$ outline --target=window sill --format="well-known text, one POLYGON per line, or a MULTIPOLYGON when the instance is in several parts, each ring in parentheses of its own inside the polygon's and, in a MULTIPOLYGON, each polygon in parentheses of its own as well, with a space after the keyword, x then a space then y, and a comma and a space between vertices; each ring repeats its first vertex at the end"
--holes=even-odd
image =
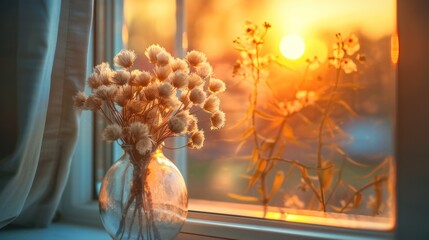
MULTIPOLYGON (((5 240, 55 240, 61 239, 62 240, 110 240, 110 237, 103 229, 95 227, 85 226, 68 223, 55 223, 46 228, 12 228, 2 229, 0 232, 0 239, 5 240)), ((221 238, 215 238, 202 235, 196 235, 192 234, 180 233, 176 240, 218 240, 221 238)))
MULTIPOLYGON (((195 202, 191 201, 190 207, 193 211, 188 212, 188 217, 177 240, 191 240, 195 239, 203 240, 226 239, 249 240, 255 240, 266 239, 267 235, 272 240, 289 238, 294 239, 393 239, 394 235, 392 231, 380 231, 323 226, 319 224, 305 224, 297 222, 287 222, 248 217, 231 216, 223 214, 216 214, 198 211, 195 202)), ((57 234, 57 230, 69 226, 64 231, 62 240, 68 240, 67 235, 71 235, 77 239, 88 239, 86 238, 76 238, 81 235, 79 228, 82 228, 82 235, 91 234, 90 230, 100 233, 100 238, 87 238, 90 239, 110 239, 106 232, 104 232, 99 216, 98 207, 96 201, 91 203, 79 205, 72 208, 64 208, 62 214, 62 220, 67 223, 53 224, 54 228, 51 234, 57 234), (103 233, 107 238, 101 238, 103 233)), ((15 232, 10 232, 11 237, 6 239, 26 239, 21 237, 15 232)), ((28 233, 26 236, 34 237, 30 230, 23 230, 28 233)), ((4 236, 0 234, 0 240, 4 236)), ((210 205, 204 204, 206 208, 210 205)), ((35 239, 45 239, 43 237, 35 239)), ((63 235, 54 235, 58 237, 63 235)), ((35 235, 40 233, 34 232, 35 235)))
POLYGON ((107 233, 101 229, 93 227, 78 225, 67 223, 55 223, 46 228, 12 228, 2 229, 0 232, 0 239, 5 240, 26 240, 30 239, 35 240, 77 240, 75 239, 84 240, 107 240, 111 239, 107 233))
POLYGON ((394 239, 394 235, 392 231, 377 231, 345 228, 298 223, 291 222, 275 221, 264 219, 253 218, 198 212, 189 212, 187 220, 182 229, 182 233, 199 234, 203 235, 228 239, 247 240, 253 240, 268 239, 272 240, 293 239, 363 239, 394 239))
MULTIPOLYGON (((273 207, 269 207, 267 212, 266 221, 275 220, 278 225, 292 223, 290 224, 316 225, 327 228, 340 229, 347 229, 351 231, 357 231, 372 232, 376 235, 385 236, 394 229, 394 218, 373 216, 355 215, 344 213, 325 213, 317 211, 292 209, 273 207)), ((261 219, 263 213, 261 205, 237 203, 212 201, 195 199, 189 199, 189 208, 191 212, 201 212, 222 215, 229 215, 243 217, 249 217, 261 221, 265 221, 261 219)))

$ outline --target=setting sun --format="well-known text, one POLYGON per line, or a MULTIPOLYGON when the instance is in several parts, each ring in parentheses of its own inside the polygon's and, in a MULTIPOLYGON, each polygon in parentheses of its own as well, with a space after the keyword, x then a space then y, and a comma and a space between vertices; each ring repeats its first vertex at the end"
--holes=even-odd
POLYGON ((282 38, 281 42, 280 43, 280 51, 284 57, 291 60, 295 60, 299 58, 303 55, 305 50, 305 46, 304 42, 301 37, 297 35, 289 34, 282 38))

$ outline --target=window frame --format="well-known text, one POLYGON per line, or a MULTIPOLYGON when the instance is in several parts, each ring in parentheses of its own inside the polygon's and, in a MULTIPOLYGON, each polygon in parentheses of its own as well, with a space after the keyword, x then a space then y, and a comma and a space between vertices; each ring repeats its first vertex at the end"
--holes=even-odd
MULTIPOLYGON (((104 126, 104 122, 93 113, 89 111, 82 111, 76 148, 72 161, 69 179, 60 206, 60 211, 63 221, 98 227, 103 227, 99 215, 98 203, 95 199, 96 193, 95 183, 96 179, 95 161, 98 159, 112 159, 114 156, 113 145, 101 144, 101 141, 97 141, 94 136, 100 136, 102 130, 104 126)), ((121 38, 123 11, 123 0, 94 0, 94 8, 90 42, 87 60, 87 75, 89 75, 95 65, 108 59, 113 59, 114 53, 122 49, 122 42, 121 38)))
MULTIPOLYGON (((283 239, 290 237, 297 239, 389 239, 398 238, 413 239, 420 237, 427 236, 429 230, 425 223, 429 214, 429 210, 426 205, 429 194, 429 189, 426 185, 429 181, 429 161, 427 161, 429 154, 428 141, 429 123, 429 107, 408 107, 426 105, 421 103, 429 102, 429 94, 423 93, 424 89, 429 89, 427 63, 422 60, 427 59, 429 52, 429 34, 424 23, 429 21, 426 11, 427 7, 424 2, 416 0, 397 0, 397 19, 401 53, 399 57, 396 96, 397 106, 395 134, 397 177, 396 212, 396 223, 393 231, 373 231, 321 226, 308 224, 284 222, 190 211, 182 232, 188 234, 231 239, 244 239, 248 240, 257 239, 283 239), (415 39, 419 39, 419 44, 415 44, 415 39)), ((92 185, 87 183, 92 182, 93 167, 90 163, 94 153, 91 147, 95 143, 92 142, 93 118, 90 113, 82 113, 79 137, 75 153, 73 157, 69 181, 63 197, 60 210, 64 221, 102 227, 99 216, 98 203, 92 197, 93 192, 92 185)), ((103 23, 107 26, 112 27, 113 31, 107 32, 103 38, 112 40, 115 33, 120 32, 122 26, 121 15, 118 10, 122 11, 122 0, 107 0, 105 1, 95 1, 95 9, 102 10, 106 13, 103 23)), ((104 45, 104 59, 111 59, 118 46, 114 40, 109 49, 104 45)), ((177 9, 184 8, 186 0, 176 0, 177 9)), ((185 23, 182 21, 177 29, 184 31, 185 23)), ((186 152, 178 152, 179 159, 184 159, 186 152)), ((184 44, 180 41, 176 43, 176 48, 184 44)), ((94 55, 89 57, 91 64, 94 55)), ((184 52, 178 52, 179 57, 184 52)), ((100 16, 96 14, 97 20, 100 16)), ((91 49, 95 50, 92 44, 91 49)))

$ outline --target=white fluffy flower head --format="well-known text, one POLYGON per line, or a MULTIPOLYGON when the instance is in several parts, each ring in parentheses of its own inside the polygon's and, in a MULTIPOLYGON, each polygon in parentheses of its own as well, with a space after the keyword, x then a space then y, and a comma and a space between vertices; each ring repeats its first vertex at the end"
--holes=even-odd
POLYGON ((151 64, 151 69, 141 70, 134 65, 137 57, 134 51, 122 50, 113 59, 116 69, 111 69, 108 63, 102 63, 96 66, 88 78, 87 83, 92 90, 88 97, 84 92, 78 92, 73 99, 76 108, 98 112, 109 124, 103 132, 103 139, 110 142, 117 141, 122 145, 131 145, 135 155, 151 156, 151 153, 164 143, 165 139, 173 136, 184 135, 189 139, 188 147, 198 149, 202 147, 205 139, 203 130, 199 129, 197 116, 193 114, 197 112, 208 115, 212 124, 212 129, 217 129, 223 126, 225 121, 225 115, 220 109, 220 100, 216 95, 225 90, 225 85, 221 80, 213 78, 213 67, 207 62, 207 58, 203 53, 196 51, 189 51, 184 59, 174 57, 159 45, 153 44, 146 49, 145 54, 151 64))
POLYGON ((114 58, 114 64, 117 66, 125 68, 129 68, 133 65, 136 58, 136 53, 135 55, 134 51, 126 50, 121 50, 114 58))
POLYGON ((193 50, 189 52, 188 52, 185 58, 189 64, 190 65, 194 67, 195 67, 207 61, 207 58, 203 53, 193 50))

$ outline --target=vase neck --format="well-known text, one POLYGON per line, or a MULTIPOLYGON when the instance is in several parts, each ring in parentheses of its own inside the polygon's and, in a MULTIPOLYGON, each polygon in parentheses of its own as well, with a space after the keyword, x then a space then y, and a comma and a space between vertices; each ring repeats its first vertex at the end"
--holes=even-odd
POLYGON ((146 162, 149 160, 154 156, 163 156, 162 146, 160 145, 157 147, 155 151, 147 152, 147 153, 143 155, 139 153, 136 149, 136 146, 132 144, 123 144, 121 146, 124 152, 124 156, 128 155, 128 156, 132 163, 135 163, 146 162))
POLYGON ((161 145, 159 145, 154 152, 156 155, 161 154, 163 153, 162 149, 163 149, 161 145))
MULTIPOLYGON (((129 153, 131 151, 136 150, 135 145, 131 144, 123 144, 122 146, 121 144, 121 148, 125 151, 123 152, 127 152, 129 153)), ((159 153, 162 153, 162 145, 158 145, 156 149, 153 151, 151 152, 157 154, 159 153)))

